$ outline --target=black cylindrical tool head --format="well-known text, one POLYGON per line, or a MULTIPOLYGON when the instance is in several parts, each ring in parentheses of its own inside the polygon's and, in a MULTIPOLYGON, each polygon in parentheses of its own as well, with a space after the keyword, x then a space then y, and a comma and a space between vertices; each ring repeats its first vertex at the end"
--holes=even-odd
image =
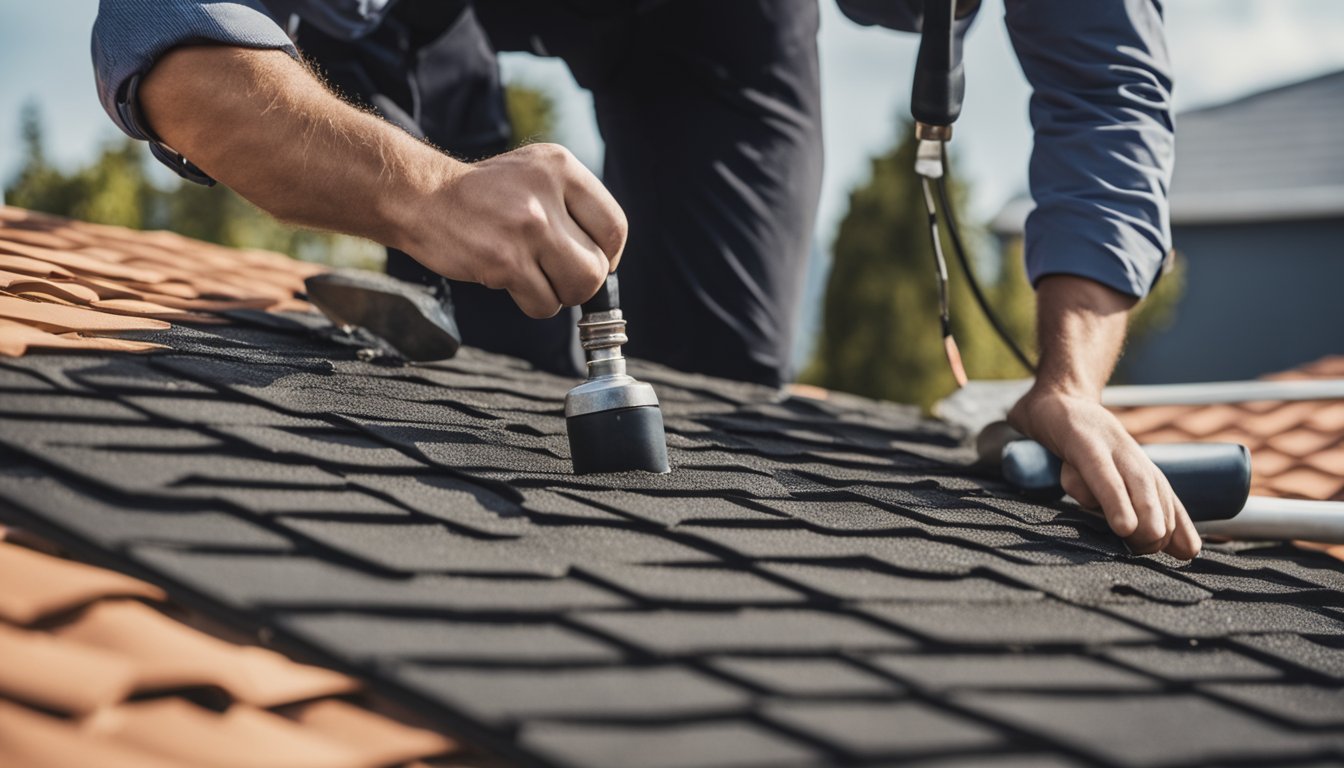
POLYGON ((637 406, 567 417, 567 430, 575 474, 630 471, 635 470, 658 473, 669 472, 664 426, 658 406, 637 406))

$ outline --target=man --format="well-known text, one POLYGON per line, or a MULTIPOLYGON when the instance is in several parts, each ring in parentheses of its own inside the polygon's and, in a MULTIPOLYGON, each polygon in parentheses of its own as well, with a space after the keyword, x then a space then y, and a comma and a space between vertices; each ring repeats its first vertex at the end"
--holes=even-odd
MULTIPOLYGON (((274 215, 294 222, 368 237, 451 279, 464 339, 563 371, 572 337, 567 317, 526 326, 486 288, 502 289, 532 318, 546 318, 586 299, 629 249, 621 279, 625 311, 637 331, 628 351, 678 367, 775 385, 787 381, 794 312, 818 193, 821 163, 815 0, 400 0, 170 0, 148 9, 136 0, 103 0, 93 40, 103 106, 130 135, 154 141, 155 154, 191 179, 217 178, 274 215), (561 148, 541 144, 498 155, 507 132, 493 51, 519 48, 563 58, 593 97, 607 152, 603 185, 561 148), (281 21, 340 89, 404 129, 340 102, 299 62, 281 21), (460 156, 489 158, 465 164, 412 137, 413 132, 460 156)), ((1010 421, 1065 460, 1064 487, 1085 505, 1099 506, 1132 550, 1194 557, 1200 538, 1166 480, 1098 399, 1123 343, 1127 312, 1155 281, 1169 238, 1166 196, 1173 154, 1168 66, 1157 0, 1008 0, 1008 22, 1022 66, 1034 88, 1032 116, 1037 135, 1030 176, 1037 207, 1027 225, 1027 266, 1038 291, 1041 361, 1035 388, 1010 413, 1010 421)), ((841 0, 856 21, 917 30, 919 0, 841 0)), ((392 272, 415 277, 412 260, 392 254, 392 272)), ((963 33, 977 3, 964 3, 963 33)))
POLYGON ((94 32, 94 53, 103 105, 132 137, 157 137, 156 154, 198 178, 214 177, 271 213, 296 223, 368 237, 414 257, 391 253, 388 270, 398 278, 427 278, 415 262, 451 279, 457 321, 467 344, 521 356, 553 372, 577 375, 574 319, 558 309, 584 301, 622 254, 629 215, 632 259, 621 271, 623 308, 634 332, 626 352, 680 368, 777 386, 789 381, 793 329, 820 187, 821 154, 816 0, 488 0, 171 0, 148 7, 133 0, 103 0, 94 32), (504 154, 510 133, 494 51, 513 49, 561 57, 592 96, 606 147, 603 185, 561 148, 543 144, 504 154), (445 155, 341 103, 302 66, 284 24, 321 75, 346 97, 449 153, 445 155), (515 311, 507 295, 486 288, 505 289, 534 322, 515 311), (452 158, 489 159, 469 165, 452 158))

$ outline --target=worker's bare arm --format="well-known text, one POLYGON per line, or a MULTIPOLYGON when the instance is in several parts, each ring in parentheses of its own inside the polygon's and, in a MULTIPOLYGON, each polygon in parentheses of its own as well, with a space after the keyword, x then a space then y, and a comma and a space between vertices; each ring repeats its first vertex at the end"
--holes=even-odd
POLYGON ((140 91, 141 105, 152 128, 166 144, 270 214, 294 224, 358 235, 401 249, 437 273, 506 290, 529 316, 544 317, 591 297, 618 261, 625 242, 626 218, 601 183, 563 148, 545 144, 529 146, 473 165, 459 162, 378 117, 353 108, 334 96, 302 65, 283 52, 224 46, 189 46, 169 51, 149 72, 140 91))
POLYGON ((1127 313, 1136 300, 1089 279, 1064 275, 1042 277, 1037 288, 1040 361, 1035 387, 1013 407, 1008 419, 1013 426, 1044 445, 1063 460, 1062 484, 1065 490, 1086 507, 1102 509, 1112 530, 1136 553, 1166 552, 1179 559, 1191 559, 1200 551, 1200 538, 1180 501, 1176 498, 1169 483, 1116 418, 1100 404, 1101 392, 1120 354, 1126 331, 1127 313))

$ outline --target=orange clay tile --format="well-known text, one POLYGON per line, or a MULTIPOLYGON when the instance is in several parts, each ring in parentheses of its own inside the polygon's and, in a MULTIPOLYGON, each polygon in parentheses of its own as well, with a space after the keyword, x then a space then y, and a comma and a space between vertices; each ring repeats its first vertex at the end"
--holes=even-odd
POLYGON ((334 672, 297 663, 271 651, 216 638, 179 621, 157 588, 131 578, 12 543, 21 540, 49 551, 51 546, 24 533, 0 530, 0 693, 0 765, 30 768, 169 768, 173 766, 224 766, 246 768, 408 768, 425 759, 460 753, 455 741, 362 705, 357 681, 334 672), (211 686, 210 710, 180 694, 203 685, 211 686), (154 601, 161 609, 125 596, 154 601))
POLYGON ((55 277, 72 278, 76 275, 69 270, 51 263, 37 259, 0 252, 0 268, 20 273, 41 277, 55 277))
POLYGON ((0 288, 15 293, 30 291, 48 292, 55 296, 82 303, 92 302, 99 298, 97 293, 89 288, 68 280, 59 281, 0 270, 0 288))
POLYGON ((321 266, 299 262, 268 251, 231 249, 166 232, 144 232, 74 221, 0 205, 0 355, 22 355, 38 348, 138 352, 160 348, 152 344, 101 338, 125 330, 161 330, 173 323, 209 323, 230 322, 222 313, 240 309, 311 312, 315 309, 301 298, 304 278, 325 271, 321 266))
MULTIPOLYGON (((1121 420, 1140 442, 1229 441, 1244 443, 1252 452, 1252 494, 1323 500, 1344 500, 1344 400, 1286 402, 1267 401, 1199 406, 1157 406, 1114 409, 1121 420)), ((1344 356, 1333 356, 1266 379, 1295 380, 1314 378, 1344 378, 1344 356)))
POLYGON ((81 716, 124 700, 134 689, 135 676, 133 664, 116 653, 60 640, 48 634, 17 629, 0 624, 0 657, 5 660, 0 666, 0 696, 65 715, 81 716))
POLYGON ((1321 408, 1315 410, 1306 422, 1307 426, 1320 431, 1335 434, 1344 435, 1344 402, 1324 403, 1321 408))
POLYGON ((65 612, 104 597, 135 597, 159 601, 165 596, 159 588, 116 572, 50 556, 0 540, 0 585, 0 621, 25 626, 44 616, 65 612))
POLYGON ((244 705, 235 705, 221 713, 207 710, 185 699, 173 698, 129 703, 101 714, 97 722, 91 724, 98 732, 114 734, 121 740, 156 755, 201 766, 223 768, 361 768, 365 765, 356 752, 337 741, 276 714, 244 705))
POLYGON ((361 762, 367 764, 399 763, 428 755, 440 754, 453 750, 455 746, 453 741, 435 732, 406 725, 339 699, 323 699, 294 705, 281 710, 286 716, 356 752, 361 762))
POLYGON ((75 333, 53 334, 19 323, 0 319, 0 356, 20 356, 33 349, 51 349, 140 353, 166 349, 164 345, 148 342, 87 336, 75 333))
POLYGON ((51 631, 58 637, 92 647, 116 652, 136 664, 136 688, 140 691, 203 686, 218 687, 240 701, 263 707, 312 698, 347 693, 359 687, 353 679, 325 669, 295 664, 276 652, 256 647, 243 647, 222 641, 175 621, 143 603, 127 600, 103 600, 88 607, 79 618, 51 631))
POLYGON ((1235 407, 1222 405, 1213 405, 1189 412, 1172 420, 1173 425, 1189 434, 1200 437, 1212 434, 1238 423, 1241 419, 1245 418, 1245 414, 1235 407))
POLYGON ((1341 493, 1344 489, 1344 477, 1337 473, 1327 473, 1311 467, 1299 466, 1266 480, 1269 487, 1275 491, 1277 495, 1310 499, 1328 499, 1342 498, 1341 493))
POLYGON ((73 251, 64 251, 38 247, 0 240, 0 251, 4 251, 57 265, 72 271, 113 279, 135 280, 146 282, 157 282, 167 278, 158 273, 146 270, 125 267, 105 259, 80 254, 73 251))
POLYGON ((1306 459, 1339 441, 1340 435, 1325 434, 1309 428, 1304 425, 1299 428, 1269 437, 1265 442, 1266 446, 1274 450, 1299 459, 1306 459))
POLYGON ((166 759, 106 736, 88 732, 75 721, 48 716, 37 711, 0 699, 0 765, 28 768, 73 768, 77 766, 96 766, 100 768, 184 768, 194 763, 166 759))
POLYGON ((1243 418, 1240 423, 1248 432, 1268 438, 1297 428, 1322 407, 1323 403, 1316 401, 1284 402, 1278 408, 1263 414, 1243 418))
POLYGON ((70 332, 101 333, 125 331, 167 329, 171 324, 158 320, 123 316, 71 306, 64 306, 53 303, 34 301, 0 294, 0 318, 21 322, 40 329, 58 333, 70 332))

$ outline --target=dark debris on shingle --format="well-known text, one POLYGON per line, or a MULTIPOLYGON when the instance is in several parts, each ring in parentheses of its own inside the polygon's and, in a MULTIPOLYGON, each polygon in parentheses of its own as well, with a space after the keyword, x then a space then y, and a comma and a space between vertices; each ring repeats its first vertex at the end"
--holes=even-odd
POLYGON ((419 366, 374 365, 357 360, 352 346, 324 341, 307 322, 171 331, 173 352, 145 357, 46 355, 0 362, 0 523, 24 526, 166 587, 180 602, 301 656, 359 676, 497 754, 523 764, 566 766, 1104 766, 1330 762, 1344 759, 1337 690, 1344 677, 1344 575, 1327 557, 1279 547, 1213 548, 1195 564, 1128 556, 1096 517, 1007 496, 1005 487, 968 469, 960 434, 907 408, 845 396, 813 401, 633 361, 632 372, 659 388, 674 473, 576 476, 570 472, 561 403, 571 381, 531 370, 517 361, 465 349, 454 360, 419 366))

